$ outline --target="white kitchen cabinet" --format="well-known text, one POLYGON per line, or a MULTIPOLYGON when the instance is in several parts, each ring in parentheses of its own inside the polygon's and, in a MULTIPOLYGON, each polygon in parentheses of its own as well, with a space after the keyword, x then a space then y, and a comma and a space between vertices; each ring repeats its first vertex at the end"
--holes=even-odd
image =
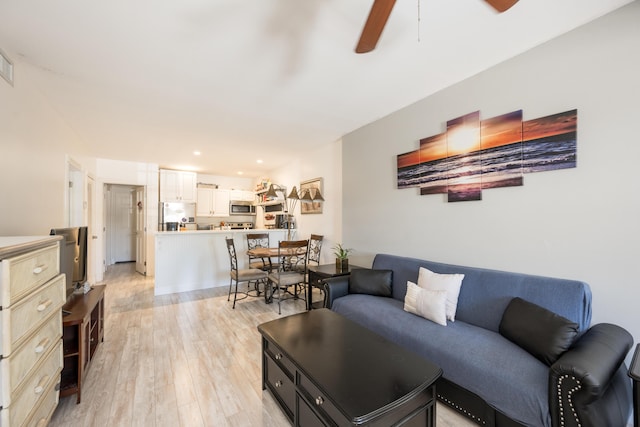
POLYGON ((174 202, 195 203, 197 195, 196 194, 197 174, 194 172, 167 170, 160 170, 160 202, 174 202))
POLYGON ((229 216, 230 191, 226 190, 207 188, 197 188, 197 197, 196 216, 203 217, 224 217, 229 216))
POLYGON ((246 201, 253 202, 255 199, 255 194, 253 191, 239 190, 231 190, 230 193, 230 200, 235 201, 246 201))

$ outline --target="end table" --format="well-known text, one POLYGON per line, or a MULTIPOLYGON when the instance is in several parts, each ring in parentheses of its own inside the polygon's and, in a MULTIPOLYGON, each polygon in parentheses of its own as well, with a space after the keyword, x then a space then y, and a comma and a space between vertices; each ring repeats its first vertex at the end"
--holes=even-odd
POLYGON ((335 263, 331 264, 328 264, 309 266, 308 267, 307 311, 316 308, 324 308, 324 301, 315 303, 315 307, 312 298, 312 289, 315 287, 322 289, 321 283, 323 279, 340 276, 350 275, 352 270, 365 268, 353 265, 349 265, 348 269, 337 269, 335 263))

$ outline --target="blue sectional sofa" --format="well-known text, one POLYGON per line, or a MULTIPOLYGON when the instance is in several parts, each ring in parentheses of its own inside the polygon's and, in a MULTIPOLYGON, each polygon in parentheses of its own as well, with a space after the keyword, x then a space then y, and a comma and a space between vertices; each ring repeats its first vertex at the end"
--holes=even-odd
MULTIPOLYGON (((325 280, 325 304, 329 308, 397 343, 414 351, 442 367, 444 373, 437 386, 438 399, 481 425, 496 426, 624 426, 629 418, 631 407, 631 385, 623 362, 634 341, 631 335, 621 327, 609 324, 591 325, 591 294, 589 286, 582 282, 445 264, 391 255, 377 254, 371 269, 390 271, 389 296, 380 296, 377 290, 370 294, 359 285, 356 290, 348 275, 325 280), (553 363, 546 363, 500 333, 503 316, 515 297, 554 313, 577 325, 577 332, 570 345, 553 363), (455 320, 443 326, 403 310, 408 281, 416 282, 420 266, 440 274, 465 274, 458 298, 455 320)), ((374 290, 380 284, 372 284, 374 290)))

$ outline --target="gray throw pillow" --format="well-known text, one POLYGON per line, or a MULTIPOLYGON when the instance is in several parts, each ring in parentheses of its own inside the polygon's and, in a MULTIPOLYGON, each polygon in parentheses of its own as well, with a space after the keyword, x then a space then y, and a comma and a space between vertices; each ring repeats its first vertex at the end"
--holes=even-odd
POLYGON ((377 296, 392 297, 392 270, 355 269, 351 271, 349 281, 349 293, 356 294, 365 294, 377 296))
POLYGON ((540 306, 516 297, 511 300, 504 313, 499 328, 500 334, 524 349, 550 367, 572 344, 578 333, 578 324, 567 319, 540 306))

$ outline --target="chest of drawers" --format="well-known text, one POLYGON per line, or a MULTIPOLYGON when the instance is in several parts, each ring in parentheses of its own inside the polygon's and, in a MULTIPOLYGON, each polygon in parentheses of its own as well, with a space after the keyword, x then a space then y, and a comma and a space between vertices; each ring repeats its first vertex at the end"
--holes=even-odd
POLYGON ((62 366, 62 323, 61 308, 65 301, 65 277, 59 272, 59 236, 47 237, 0 237, 0 329, 2 333, 0 344, 0 425, 16 427, 23 426, 43 426, 47 424, 58 402, 58 388, 62 366))

